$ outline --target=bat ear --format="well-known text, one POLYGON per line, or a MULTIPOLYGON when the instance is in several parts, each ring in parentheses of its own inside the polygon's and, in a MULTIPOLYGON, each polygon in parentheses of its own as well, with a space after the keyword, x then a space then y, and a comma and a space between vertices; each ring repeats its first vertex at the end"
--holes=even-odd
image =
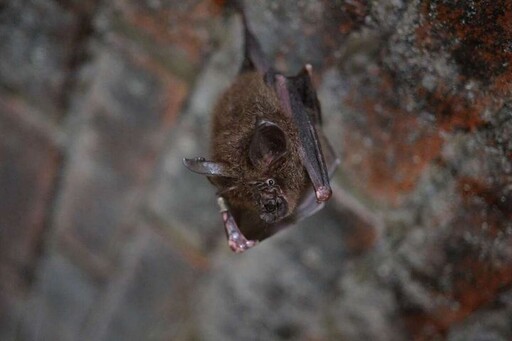
POLYGON ((225 164, 220 162, 207 161, 201 157, 196 158, 192 159, 183 158, 183 163, 190 171, 207 176, 230 177, 234 177, 234 175, 229 172, 225 164))
POLYGON ((249 149, 249 157, 252 163, 255 167, 268 166, 286 154, 287 150, 287 143, 285 134, 282 129, 272 122, 266 121, 260 121, 257 125, 256 129, 251 141, 249 149))

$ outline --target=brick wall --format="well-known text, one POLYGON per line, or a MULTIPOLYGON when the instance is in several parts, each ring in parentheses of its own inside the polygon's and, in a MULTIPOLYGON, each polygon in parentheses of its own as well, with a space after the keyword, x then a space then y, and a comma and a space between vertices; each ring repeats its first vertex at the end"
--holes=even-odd
POLYGON ((512 337, 512 106, 511 6, 507 1, 454 3, 438 0, 381 3, 366 1, 261 1, 245 3, 250 25, 279 69, 293 72, 306 62, 313 63, 328 134, 343 162, 334 179, 334 195, 326 210, 241 255, 233 255, 226 246, 211 187, 206 180, 183 169, 181 157, 208 154, 209 114, 218 96, 236 74, 240 62, 241 38, 240 23, 226 1, 197 0, 181 1, 90 0, 86 1, 26 0, 0 4, 0 264, 0 340, 295 340, 508 339, 512 337))

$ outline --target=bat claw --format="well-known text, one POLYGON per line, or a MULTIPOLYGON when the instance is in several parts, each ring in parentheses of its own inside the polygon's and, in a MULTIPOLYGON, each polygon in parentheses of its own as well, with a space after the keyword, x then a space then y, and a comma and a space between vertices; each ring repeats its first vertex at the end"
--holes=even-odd
POLYGON ((245 251, 254 246, 258 243, 258 241, 252 240, 247 240, 244 235, 238 232, 234 232, 228 235, 228 244, 232 251, 236 253, 240 253, 245 251))
POLYGON ((259 242, 256 240, 248 240, 243 234, 238 227, 233 217, 230 212, 226 202, 222 196, 218 196, 217 200, 220 210, 224 224, 226 233, 228 240, 228 244, 232 251, 239 253, 243 252, 256 245, 259 242))
POLYGON ((312 65, 308 63, 304 67, 308 74, 311 79, 313 75, 313 69, 312 65))
POLYGON ((317 199, 317 201, 321 202, 325 202, 328 201, 332 194, 332 191, 330 187, 328 186, 319 186, 315 191, 315 195, 317 199))

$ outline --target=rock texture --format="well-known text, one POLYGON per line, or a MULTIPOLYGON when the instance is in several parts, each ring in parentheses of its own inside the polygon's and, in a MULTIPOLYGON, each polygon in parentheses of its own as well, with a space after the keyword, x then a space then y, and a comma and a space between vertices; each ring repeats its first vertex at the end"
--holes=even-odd
POLYGON ((334 196, 325 210, 239 256, 227 249, 211 186, 201 177, 187 172, 181 164, 181 157, 208 154, 209 116, 216 100, 236 74, 241 58, 241 25, 230 1, 118 0, 59 1, 22 0, 0 4, 0 306, 0 340, 512 340, 512 5, 510 1, 391 0, 387 1, 353 0, 244 1, 249 24, 278 69, 294 74, 306 61, 312 63, 324 113, 325 129, 342 162, 333 182, 334 196))

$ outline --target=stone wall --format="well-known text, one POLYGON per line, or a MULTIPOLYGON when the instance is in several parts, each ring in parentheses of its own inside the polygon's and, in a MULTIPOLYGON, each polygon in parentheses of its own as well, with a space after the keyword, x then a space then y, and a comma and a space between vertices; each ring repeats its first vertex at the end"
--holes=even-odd
POLYGON ((119 0, 12 0, 0 5, 0 319, 0 340, 479 340, 507 340, 512 338, 512 28, 512 4, 507 0, 454 2, 445 0, 381 1, 359 0, 245 1, 250 26, 279 69, 293 74, 306 62, 312 63, 324 113, 324 126, 342 162, 333 182, 334 195, 325 210, 238 256, 229 251, 215 203, 214 190, 205 179, 184 170, 181 157, 208 154, 209 114, 220 93, 236 75, 241 58, 241 24, 229 1, 119 0))

